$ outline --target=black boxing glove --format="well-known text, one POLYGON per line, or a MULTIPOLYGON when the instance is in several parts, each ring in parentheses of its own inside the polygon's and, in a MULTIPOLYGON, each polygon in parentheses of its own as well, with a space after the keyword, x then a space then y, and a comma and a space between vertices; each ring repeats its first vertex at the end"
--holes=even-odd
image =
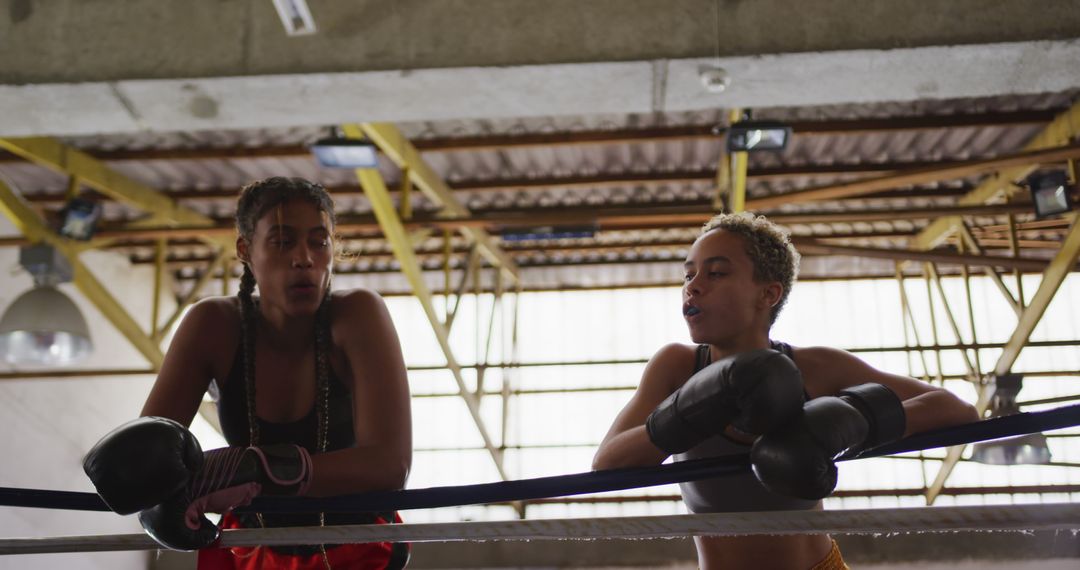
POLYGON ((868 383, 841 391, 838 397, 823 397, 814 399, 806 403, 800 416, 793 422, 774 432, 765 434, 755 442, 751 451, 752 469, 759 481, 769 490, 778 494, 810 500, 817 500, 828 496, 836 486, 838 472, 833 460, 847 452, 856 453, 900 439, 906 430, 906 418, 902 402, 890 389, 880 384, 868 383))
POLYGON ((145 531, 160 544, 170 549, 190 551, 208 546, 217 540, 221 530, 203 515, 207 512, 223 512, 248 504, 258 495, 304 495, 311 479, 311 457, 305 448, 290 444, 278 444, 249 447, 227 447, 206 452, 202 468, 192 478, 189 485, 160 504, 140 512, 139 519, 145 531))
POLYGON ((143 417, 125 423, 103 437, 84 457, 83 467, 99 495, 110 509, 122 515, 130 514, 158 504, 187 486, 191 477, 202 465, 204 457, 198 442, 192 434, 178 422, 163 417, 143 417))
POLYGON ((658 406, 647 418, 646 427, 650 439, 656 447, 670 454, 685 452, 711 436, 723 433, 729 425, 739 432, 756 436, 774 429, 798 414, 805 399, 800 371, 791 359, 776 350, 760 349, 731 356, 714 362, 696 373, 658 406))

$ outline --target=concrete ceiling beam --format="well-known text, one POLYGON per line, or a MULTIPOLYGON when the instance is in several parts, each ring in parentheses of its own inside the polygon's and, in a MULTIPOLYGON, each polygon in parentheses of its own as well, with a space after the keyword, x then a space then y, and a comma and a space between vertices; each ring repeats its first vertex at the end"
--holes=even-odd
POLYGON ((159 79, 130 79, 47 84, 16 84, 0 69, 0 109, 6 110, 0 136, 115 134, 128 132, 291 127, 366 121, 389 122, 572 115, 696 111, 736 107, 751 108, 905 101, 1065 91, 1080 84, 1080 39, 961 46, 795 53, 755 56, 519 65, 500 67, 419 68, 392 71, 296 72, 270 75, 159 79), (723 93, 713 93, 701 86, 699 67, 719 64, 729 72, 732 83, 723 93))

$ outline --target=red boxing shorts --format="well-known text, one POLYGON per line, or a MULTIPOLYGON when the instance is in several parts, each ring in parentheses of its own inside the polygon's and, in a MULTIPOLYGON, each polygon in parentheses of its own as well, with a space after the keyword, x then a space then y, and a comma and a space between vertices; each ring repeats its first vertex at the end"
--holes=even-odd
MULTIPOLYGON (((277 568, 295 570, 325 570, 327 561, 331 569, 372 570, 383 570, 389 568, 402 568, 407 558, 399 550, 408 548, 408 544, 380 543, 331 545, 326 547, 326 562, 321 552, 306 554, 287 554, 266 546, 225 548, 221 547, 206 548, 199 551, 197 566, 198 570, 254 570, 268 568, 277 568)), ((219 526, 223 529, 244 528, 230 512, 223 517, 219 526)), ((384 518, 378 517, 376 521, 379 525, 389 523, 384 518)), ((401 518, 395 514, 395 523, 402 522, 401 518)))

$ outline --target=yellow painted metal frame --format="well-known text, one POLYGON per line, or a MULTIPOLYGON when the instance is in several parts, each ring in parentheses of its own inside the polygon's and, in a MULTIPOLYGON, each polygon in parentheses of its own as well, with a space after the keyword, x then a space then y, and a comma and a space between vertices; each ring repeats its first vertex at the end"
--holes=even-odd
MULTIPOLYGON (((394 125, 387 123, 365 123, 358 125, 347 125, 343 126, 346 136, 358 138, 366 137, 378 146, 380 150, 408 175, 415 187, 422 191, 427 197, 442 208, 442 212, 446 217, 462 218, 470 216, 470 212, 453 194, 452 190, 422 159, 419 152, 400 132, 394 125)), ((478 245, 481 253, 492 266, 499 268, 510 283, 518 283, 518 269, 514 261, 496 245, 486 231, 480 228, 464 226, 460 230, 462 234, 478 245)))
MULTIPOLYGON (((994 374, 999 376, 1009 372, 1068 273, 1072 271, 1080 255, 1080 215, 1074 213, 1070 230, 1065 237, 1061 248, 1044 271, 1042 280, 1031 301, 1022 312, 1015 330, 1007 342, 994 368, 994 374)), ((963 453, 965 446, 956 446, 950 448, 934 481, 927 489, 926 502, 931 505, 943 489, 946 481, 963 453)), ((993 384, 988 383, 981 386, 976 407, 980 415, 984 414, 988 408, 993 394, 993 384)))
MULTIPOLYGON (((185 309, 194 302, 199 292, 202 290, 213 275, 214 267, 219 264, 223 265, 223 271, 227 271, 227 263, 228 259, 224 250, 219 248, 214 256, 209 262, 206 269, 195 282, 185 297, 179 301, 172 315, 156 330, 157 338, 163 338, 168 331, 183 314, 185 309)), ((223 282, 227 281, 225 272, 223 276, 223 282)), ((222 295, 227 294, 223 290, 222 295)))
MULTIPOLYGON (((1043 273, 1043 279, 1030 305, 1024 309, 1022 299, 1012 298, 997 272, 991 272, 995 283, 1009 299, 1018 316, 1018 323, 994 369, 996 375, 1008 372, 1067 273, 1074 267, 1080 248, 1080 236, 1074 216, 1073 226, 1058 253, 1043 273)), ((960 206, 984 204, 999 199, 1009 199, 1018 188, 1013 182, 1028 175, 1036 168, 1035 164, 1003 168, 957 201, 960 206)), ((1059 115, 1021 150, 1031 151, 1068 145, 1080 130, 1080 101, 1059 115)), ((947 216, 935 220, 920 232, 911 242, 914 248, 927 250, 936 247, 954 231, 959 229, 964 240, 977 252, 978 246, 961 216, 947 216)), ((946 457, 926 493, 926 504, 933 504, 961 456, 966 446, 956 446, 948 450, 946 457)), ((989 406, 993 392, 993 384, 985 383, 980 386, 976 407, 981 416, 989 406)))
POLYGON ((73 242, 57 234, 47 227, 37 214, 10 188, 0 181, 0 209, 29 240, 46 242, 65 255, 72 267, 74 284, 102 313, 117 329, 150 363, 154 370, 159 369, 163 360, 163 353, 158 345, 127 312, 79 259, 78 254, 79 249, 73 242))
POLYGON ((1052 299, 1069 272, 1073 270, 1080 253, 1080 218, 1076 214, 1072 214, 1073 220, 1070 230, 1063 240, 1061 248, 1044 271, 1042 279, 1030 302, 1025 308, 1013 333, 1006 344, 994 370, 995 374, 1000 375, 1008 373, 1052 299))
MULTIPOLYGON (((726 146, 721 151, 717 167, 716 186, 713 203, 713 209, 717 211, 723 210, 732 213, 743 212, 746 208, 746 190, 748 159, 748 152, 727 153, 726 146)), ((728 111, 728 124, 733 125, 742 119, 742 109, 735 108, 728 111)))
MULTIPOLYGON (((1034 164, 1001 169, 996 175, 991 177, 966 194, 958 201, 958 205, 980 205, 1002 198, 1008 199, 1018 189, 1012 182, 1027 176, 1036 168, 1034 164)), ((1031 151, 1067 145, 1080 129, 1080 103, 1076 103, 1071 108, 1060 114, 1021 150, 1031 151)), ((947 216, 936 220, 924 228, 911 243, 916 249, 930 249, 937 246, 955 229, 964 221, 960 216, 947 216)))
MULTIPOLYGON (((423 272, 413 249, 413 243, 391 198, 390 193, 379 172, 374 169, 357 169, 356 173, 360 184, 371 203, 373 211, 401 267, 401 271, 409 282, 435 334, 437 341, 447 360, 446 366, 452 373, 460 395, 463 399, 500 476, 506 479, 502 452, 495 445, 486 427, 480 412, 479 399, 465 384, 461 367, 454 355, 450 343, 448 328, 437 313, 431 292, 423 278, 423 272)), ((356 125, 344 125, 342 130, 346 137, 360 138, 367 131, 356 125)), ((410 163, 410 172, 415 173, 425 171, 434 175, 422 162, 418 164, 410 163)), ((422 189, 435 186, 430 178, 425 178, 423 184, 414 179, 417 186, 422 189)), ((407 156, 419 161, 419 153, 411 154, 406 151, 402 156, 407 156)), ((401 139, 394 142, 400 150, 407 141, 401 139)), ((383 127, 378 132, 385 134, 392 131, 383 127)))
MULTIPOLYGON (((1022 314, 1022 309, 1017 301, 1007 287, 1001 277, 993 267, 989 266, 984 268, 987 276, 991 278, 992 281, 1002 294, 1006 301, 1016 314, 1018 318, 1022 314)), ((983 250, 965 222, 961 222, 958 228, 961 238, 961 242, 978 255, 984 255, 983 250)), ((969 264, 964 264, 965 268, 969 264)))
MULTIPOLYGON (((925 263, 924 267, 927 274, 928 283, 932 281, 942 304, 943 310, 951 330, 955 337, 958 344, 963 344, 964 340, 959 324, 953 312, 947 297, 939 271, 935 263, 925 263)), ((961 355, 964 364, 968 371, 969 380, 978 381, 974 362, 969 357, 968 351, 964 350, 961 355)), ((938 351, 938 376, 942 377, 942 367, 940 361, 940 351, 938 351)), ((929 305, 933 314, 933 305, 932 300, 929 305)), ((936 336, 936 325, 931 328, 936 336)), ((938 344, 937 339, 933 343, 938 344)))
MULTIPOLYGON (((738 213, 744 211, 746 207, 746 190, 748 159, 748 152, 735 152, 730 155, 731 165, 731 170, 730 175, 731 179, 730 210, 733 213, 738 213)), ((732 109, 729 113, 729 124, 733 124, 742 119, 742 109, 732 109)))
MULTIPOLYGON (((80 184, 84 184, 123 203, 136 207, 151 214, 149 218, 135 223, 131 227, 187 226, 197 228, 211 228, 215 225, 212 219, 181 205, 164 194, 112 169, 98 159, 50 137, 0 138, 0 147, 24 159, 71 176, 70 193, 80 184)), ((159 369, 164 358, 158 339, 182 312, 184 305, 179 307, 166 325, 158 329, 156 322, 151 323, 150 334, 144 333, 139 326, 78 259, 79 252, 102 244, 103 240, 94 240, 88 245, 67 240, 49 230, 32 210, 5 185, 2 192, 6 207, 5 211, 28 239, 46 241, 62 252, 72 264, 76 286, 150 363, 155 371, 159 369)), ((222 235, 198 236, 230 255, 235 255, 235 244, 230 233, 228 237, 222 235)), ((212 425, 216 425, 216 416, 200 411, 212 425)), ((160 295, 158 288, 159 281, 155 280, 154 303, 160 295)))
POLYGON ((46 137, 0 139, 0 147, 31 162, 75 177, 84 184, 123 203, 135 206, 151 214, 150 223, 208 226, 215 225, 211 219, 185 207, 156 190, 148 187, 110 168, 102 162, 88 154, 68 146, 55 139, 46 137))

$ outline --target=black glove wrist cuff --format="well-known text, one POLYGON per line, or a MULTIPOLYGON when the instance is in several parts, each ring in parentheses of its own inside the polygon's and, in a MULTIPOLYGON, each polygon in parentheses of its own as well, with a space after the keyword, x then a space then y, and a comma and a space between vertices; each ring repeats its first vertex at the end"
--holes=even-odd
POLYGON ((902 438, 906 430, 906 415, 901 401, 892 390, 882 384, 868 383, 842 390, 839 395, 842 399, 856 408, 868 421, 870 428, 869 436, 860 447, 860 451, 893 442, 902 438))

